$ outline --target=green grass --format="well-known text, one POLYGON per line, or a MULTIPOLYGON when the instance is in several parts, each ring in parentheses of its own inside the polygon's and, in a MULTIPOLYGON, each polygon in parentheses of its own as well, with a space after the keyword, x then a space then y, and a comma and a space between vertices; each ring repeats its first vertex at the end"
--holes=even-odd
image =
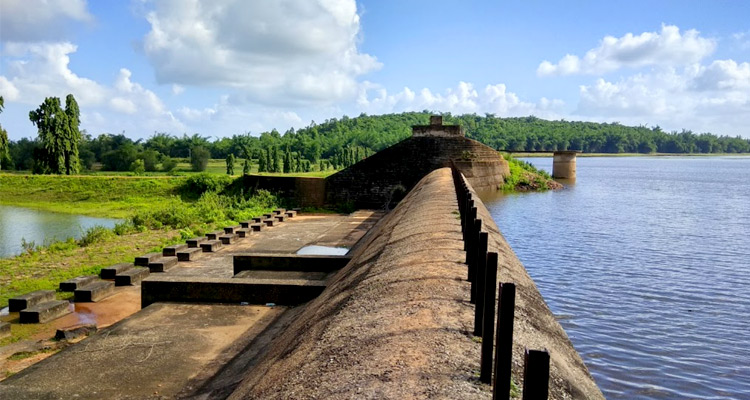
POLYGON ((545 171, 539 170, 529 163, 515 158, 507 153, 503 155, 508 162, 510 171, 510 176, 506 177, 503 185, 501 189, 506 192, 535 190, 537 191, 550 189, 547 183, 551 178, 545 171))

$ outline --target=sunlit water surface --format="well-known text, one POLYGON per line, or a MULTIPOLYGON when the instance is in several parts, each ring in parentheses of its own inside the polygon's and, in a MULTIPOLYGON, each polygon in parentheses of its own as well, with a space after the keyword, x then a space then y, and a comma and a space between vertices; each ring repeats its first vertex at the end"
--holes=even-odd
POLYGON ((65 240, 72 237, 78 239, 85 233, 86 229, 96 225, 112 228, 119 221, 114 219, 99 218, 42 211, 18 207, 0 205, 0 258, 9 257, 22 253, 24 249, 22 245, 23 241, 40 245, 48 244, 55 240, 65 240))
MULTIPOLYGON (((489 210, 558 318, 608 399, 750 399, 750 191, 750 157, 692 157, 578 158, 577 181, 564 191, 502 196, 485 201, 489 210)), ((550 172, 551 158, 526 160, 550 172)))

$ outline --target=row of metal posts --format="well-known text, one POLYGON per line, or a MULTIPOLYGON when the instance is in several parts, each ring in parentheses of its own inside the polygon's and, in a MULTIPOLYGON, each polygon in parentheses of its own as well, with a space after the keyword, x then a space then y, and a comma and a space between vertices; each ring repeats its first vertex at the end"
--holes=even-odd
MULTIPOLYGON (((495 286, 498 270, 498 253, 488 251, 489 234, 483 230, 482 220, 477 218, 477 209, 473 195, 465 178, 454 166, 452 170, 457 194, 468 270, 468 280, 471 284, 470 302, 475 305, 475 312, 473 334, 482 338, 480 366, 480 382, 493 385, 493 399, 509 399, 511 392, 511 376, 513 329, 515 302, 515 283, 498 283, 497 288, 498 301, 497 320, 495 311, 496 293, 495 286), (493 352, 494 354, 494 380, 493 377, 493 352)), ((525 352, 522 400, 546 400, 548 396, 549 372, 549 355, 547 351, 526 349, 525 352)))

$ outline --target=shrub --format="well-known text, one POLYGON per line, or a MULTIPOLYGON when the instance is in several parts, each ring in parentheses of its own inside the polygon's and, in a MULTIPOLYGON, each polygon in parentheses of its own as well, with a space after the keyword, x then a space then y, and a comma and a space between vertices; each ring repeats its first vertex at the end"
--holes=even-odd
POLYGON ((170 157, 165 156, 162 160, 161 165, 161 170, 164 172, 170 172, 174 170, 177 165, 177 161, 174 159, 170 157))
POLYGON ((134 161, 133 161, 130 166, 130 171, 134 172, 136 175, 140 175, 144 173, 146 171, 144 163, 144 160, 139 159, 134 161))
POLYGON ((191 151, 190 162, 192 167, 192 171, 199 172, 205 171, 210 156, 210 152, 202 146, 196 146, 191 151))
POLYGON ((196 199, 207 192, 221 192, 230 184, 232 180, 230 177, 223 175, 214 175, 206 173, 201 173, 189 177, 178 189, 181 194, 186 197, 196 199))
POLYGON ((95 225, 87 229, 83 235, 78 241, 79 246, 83 247, 106 240, 114 235, 114 232, 111 230, 99 225, 95 225))
POLYGON ((141 156, 144 164, 145 171, 152 172, 157 171, 157 166, 159 155, 157 151, 150 149, 144 151, 141 156))

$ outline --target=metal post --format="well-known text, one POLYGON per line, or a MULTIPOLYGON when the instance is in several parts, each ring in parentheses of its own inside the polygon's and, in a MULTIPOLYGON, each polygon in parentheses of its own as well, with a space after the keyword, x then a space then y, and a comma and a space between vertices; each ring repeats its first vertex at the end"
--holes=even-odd
POLYGON ((499 286, 499 298, 497 324, 497 341, 495 349, 495 378, 493 390, 493 400, 504 399, 509 399, 510 394, 512 352, 513 329, 515 301, 515 285, 512 283, 501 283, 499 286))
MULTIPOLYGON (((467 280, 474 282, 476 270, 476 262, 477 250, 479 243, 479 234, 482 228, 482 219, 474 219, 467 237, 466 262, 468 266, 468 273, 467 280)), ((472 297, 472 305, 474 301, 472 297)))
POLYGON ((549 366, 550 358, 548 352, 543 350, 532 350, 526 349, 524 357, 524 375, 522 400, 548 400, 549 375, 549 366))
POLYGON ((484 308, 482 326, 482 335, 483 339, 481 348, 480 373, 480 381, 489 385, 492 379, 494 340, 495 318, 496 285, 498 266, 498 254, 494 252, 487 253, 486 270, 486 275, 484 289, 484 308))
POLYGON ((488 233, 479 231, 478 243, 475 261, 476 268, 474 270, 475 274, 472 281, 470 302, 476 304, 475 311, 474 330, 473 332, 474 336, 482 336, 482 321, 484 306, 484 290, 487 261, 488 239, 488 233))

